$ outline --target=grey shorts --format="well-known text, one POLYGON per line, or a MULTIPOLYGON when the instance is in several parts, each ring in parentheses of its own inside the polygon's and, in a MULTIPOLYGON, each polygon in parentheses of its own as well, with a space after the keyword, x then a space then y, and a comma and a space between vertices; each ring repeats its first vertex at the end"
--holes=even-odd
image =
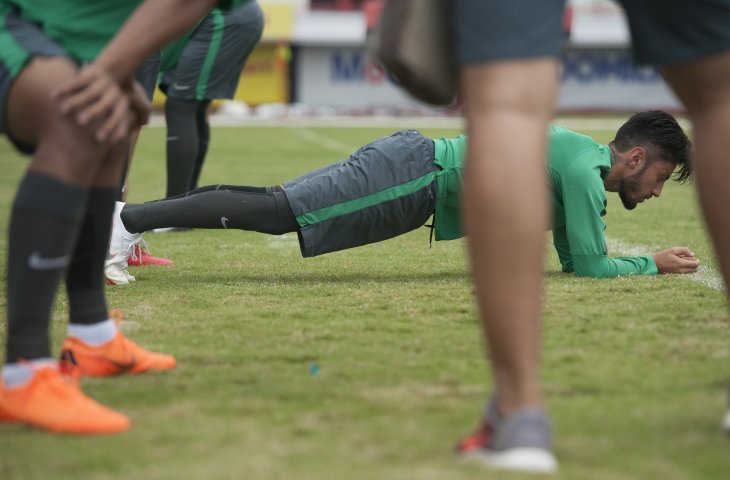
POLYGON ((441 169, 434 162, 434 142, 415 131, 402 131, 363 146, 347 159, 284 183, 283 188, 300 228, 300 246, 303 257, 309 257, 386 240, 423 226, 435 210, 437 187, 434 174, 441 169))
MULTIPOLYGON (((564 12, 564 0, 453 0, 453 16, 452 20, 458 64, 477 63, 501 59, 558 56, 562 49, 563 38, 561 28, 564 12)), ((730 49, 730 0, 621 0, 628 17, 635 60, 641 64, 670 65, 694 60, 730 49)))
MULTIPOLYGON (((11 85, 27 64, 34 57, 52 57, 61 56, 70 58, 61 46, 46 35, 38 25, 24 20, 20 17, 16 8, 5 5, 0 5, 0 133, 7 133, 6 116, 7 101, 11 85)), ((9 135, 8 137, 18 150, 24 153, 33 153, 34 146, 20 144, 9 135)))
POLYGON ((642 64, 671 65, 699 59, 703 57, 730 50, 730 0, 620 0, 627 13, 631 32, 635 62, 642 64))
POLYGON ((148 58, 140 67, 135 74, 135 78, 143 87, 149 100, 152 101, 157 83, 157 79, 159 72, 161 57, 160 53, 155 53, 148 58))
POLYGON ((565 0, 450 0, 452 4, 452 22, 457 60, 459 64, 479 63, 487 61, 515 58, 528 58, 560 55, 563 45, 562 26, 565 0))
POLYGON ((216 9, 202 21, 191 36, 176 65, 168 71, 163 72, 160 83, 162 89, 168 96, 183 100, 196 100, 231 99, 235 93, 244 64, 257 44, 262 34, 264 21, 263 12, 256 1, 251 1, 233 10, 223 11, 216 9))

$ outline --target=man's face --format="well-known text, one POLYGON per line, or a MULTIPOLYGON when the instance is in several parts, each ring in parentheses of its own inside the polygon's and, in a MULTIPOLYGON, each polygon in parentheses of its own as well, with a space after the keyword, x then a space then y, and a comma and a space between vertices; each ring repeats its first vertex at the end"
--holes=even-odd
POLYGON ((640 203, 654 196, 659 197, 661 193, 665 181, 670 178, 676 166, 674 163, 661 159, 657 159, 646 164, 637 172, 622 178, 618 192, 625 209, 632 210, 640 203))

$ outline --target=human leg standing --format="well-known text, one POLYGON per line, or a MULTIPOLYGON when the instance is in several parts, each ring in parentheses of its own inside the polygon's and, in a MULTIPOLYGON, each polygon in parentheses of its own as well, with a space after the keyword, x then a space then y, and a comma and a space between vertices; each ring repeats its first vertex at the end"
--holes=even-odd
MULTIPOLYGON (((693 125, 697 185, 701 207, 711 235, 725 282, 726 293, 730 295, 730 217, 726 212, 730 192, 724 182, 730 172, 730 162, 726 159, 729 144, 728 127, 730 120, 730 30, 726 27, 730 22, 730 0, 686 0, 667 3, 659 0, 647 1, 621 0, 629 19, 635 58, 638 63, 661 65, 666 78, 686 108, 693 125)), ((730 431, 730 411, 723 421, 723 427, 730 431)))
POLYGON ((201 102, 197 100, 190 100, 180 99, 170 96, 165 103, 165 117, 167 128, 166 146, 167 184, 166 196, 170 197, 182 194, 190 190, 201 139, 199 138, 196 114, 201 102))
POLYGON ((549 210, 544 164, 547 126, 552 116, 557 87, 557 55, 560 49, 560 23, 562 19, 562 0, 546 2, 537 10, 533 1, 522 6, 462 0, 454 3, 454 27, 460 67, 460 93, 464 107, 470 141, 464 176, 463 214, 479 311, 489 351, 496 388, 496 410, 504 419, 501 426, 482 424, 481 434, 491 429, 493 438, 483 434, 479 451, 492 467, 520 470, 553 471, 557 466, 551 451, 550 426, 542 409, 543 401, 538 377, 544 234, 548 228, 549 210), (525 12, 540 16, 538 30, 525 12), (527 429, 527 436, 512 430, 516 421, 520 430, 527 429), (482 23, 491 18, 490 25, 482 23))
POLYGON ((198 138, 198 149, 190 185, 188 191, 197 188, 202 168, 206 158, 210 141, 210 127, 208 119, 208 108, 211 101, 203 101, 199 106, 196 112, 196 119, 198 138))
POLYGON ((112 226, 113 213, 118 192, 119 173, 129 150, 128 143, 124 142, 110 151, 90 187, 86 212, 82 222, 76 248, 66 275, 66 284, 69 302, 69 328, 61 353, 61 368, 67 373, 78 376, 83 375, 104 376, 125 373, 138 373, 171 369, 177 364, 174 357, 144 350, 118 331, 117 320, 108 312, 104 292, 105 279, 104 272, 112 226))
MULTIPOLYGON (((686 107, 693 126, 695 148, 697 188, 702 209, 713 243, 724 279, 726 295, 730 299, 730 216, 725 208, 717 208, 721 206, 730 205, 730 191, 725 180, 730 177, 730 162, 727 157, 727 153, 730 149, 730 137, 727 133, 730 120, 730 53, 726 53, 685 65, 665 68, 667 78, 686 107)), ((730 408, 723 421, 723 428, 730 433, 730 408)))
POLYGON ((12 209, 8 251, 8 330, 6 364, 3 370, 4 387, 0 395, 0 408, 6 417, 46 429, 79 433, 108 433, 129 429, 129 420, 124 416, 103 407, 82 394, 74 385, 65 383, 60 377, 54 362, 49 361, 51 356, 48 330, 52 305, 60 282, 74 255, 89 196, 89 186, 99 170, 97 159, 105 155, 107 147, 96 142, 91 128, 79 128, 71 119, 60 115, 46 93, 58 83, 75 75, 76 67, 67 59, 55 57, 48 59, 36 58, 27 65, 15 80, 8 94, 6 108, 7 130, 14 141, 23 145, 37 145, 32 162, 19 188, 12 209))
POLYGON ((207 152, 210 136, 210 131, 207 119, 207 109, 212 99, 231 99, 236 91, 243 67, 260 38, 263 30, 263 12, 256 1, 251 1, 231 11, 213 10, 198 26, 182 48, 174 46, 165 50, 168 58, 163 59, 161 87, 168 97, 164 108, 168 127, 167 149, 168 197, 184 193, 196 187, 207 152))

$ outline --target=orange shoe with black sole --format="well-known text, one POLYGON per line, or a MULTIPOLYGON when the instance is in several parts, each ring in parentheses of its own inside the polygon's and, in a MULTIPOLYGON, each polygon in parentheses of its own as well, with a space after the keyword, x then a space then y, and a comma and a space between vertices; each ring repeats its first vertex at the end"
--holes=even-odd
MULTIPOLYGON (((112 340, 97 346, 91 345, 75 337, 67 336, 61 349, 60 368, 64 374, 77 378, 84 376, 94 376, 99 377, 112 376, 127 373, 140 373, 167 370, 176 366, 176 361, 173 356, 149 351, 141 347, 117 331, 116 335, 112 340)), ((113 317, 122 315, 119 311, 115 310, 109 313, 113 317)))

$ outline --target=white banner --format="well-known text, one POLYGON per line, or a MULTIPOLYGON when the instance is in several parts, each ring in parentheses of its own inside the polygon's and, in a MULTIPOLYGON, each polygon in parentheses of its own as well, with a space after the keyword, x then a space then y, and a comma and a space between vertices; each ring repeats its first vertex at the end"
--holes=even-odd
MULTIPOLYGON (((662 109, 674 110, 679 108, 678 102, 655 69, 633 67, 629 50, 621 49, 604 49, 588 50, 576 49, 565 54, 561 90, 558 106, 560 110, 623 110, 662 109)), ((296 61, 296 101, 307 105, 322 106, 368 108, 389 107, 425 109, 425 105, 415 101, 402 91, 374 60, 370 58, 364 48, 312 47, 299 47, 296 61)))

